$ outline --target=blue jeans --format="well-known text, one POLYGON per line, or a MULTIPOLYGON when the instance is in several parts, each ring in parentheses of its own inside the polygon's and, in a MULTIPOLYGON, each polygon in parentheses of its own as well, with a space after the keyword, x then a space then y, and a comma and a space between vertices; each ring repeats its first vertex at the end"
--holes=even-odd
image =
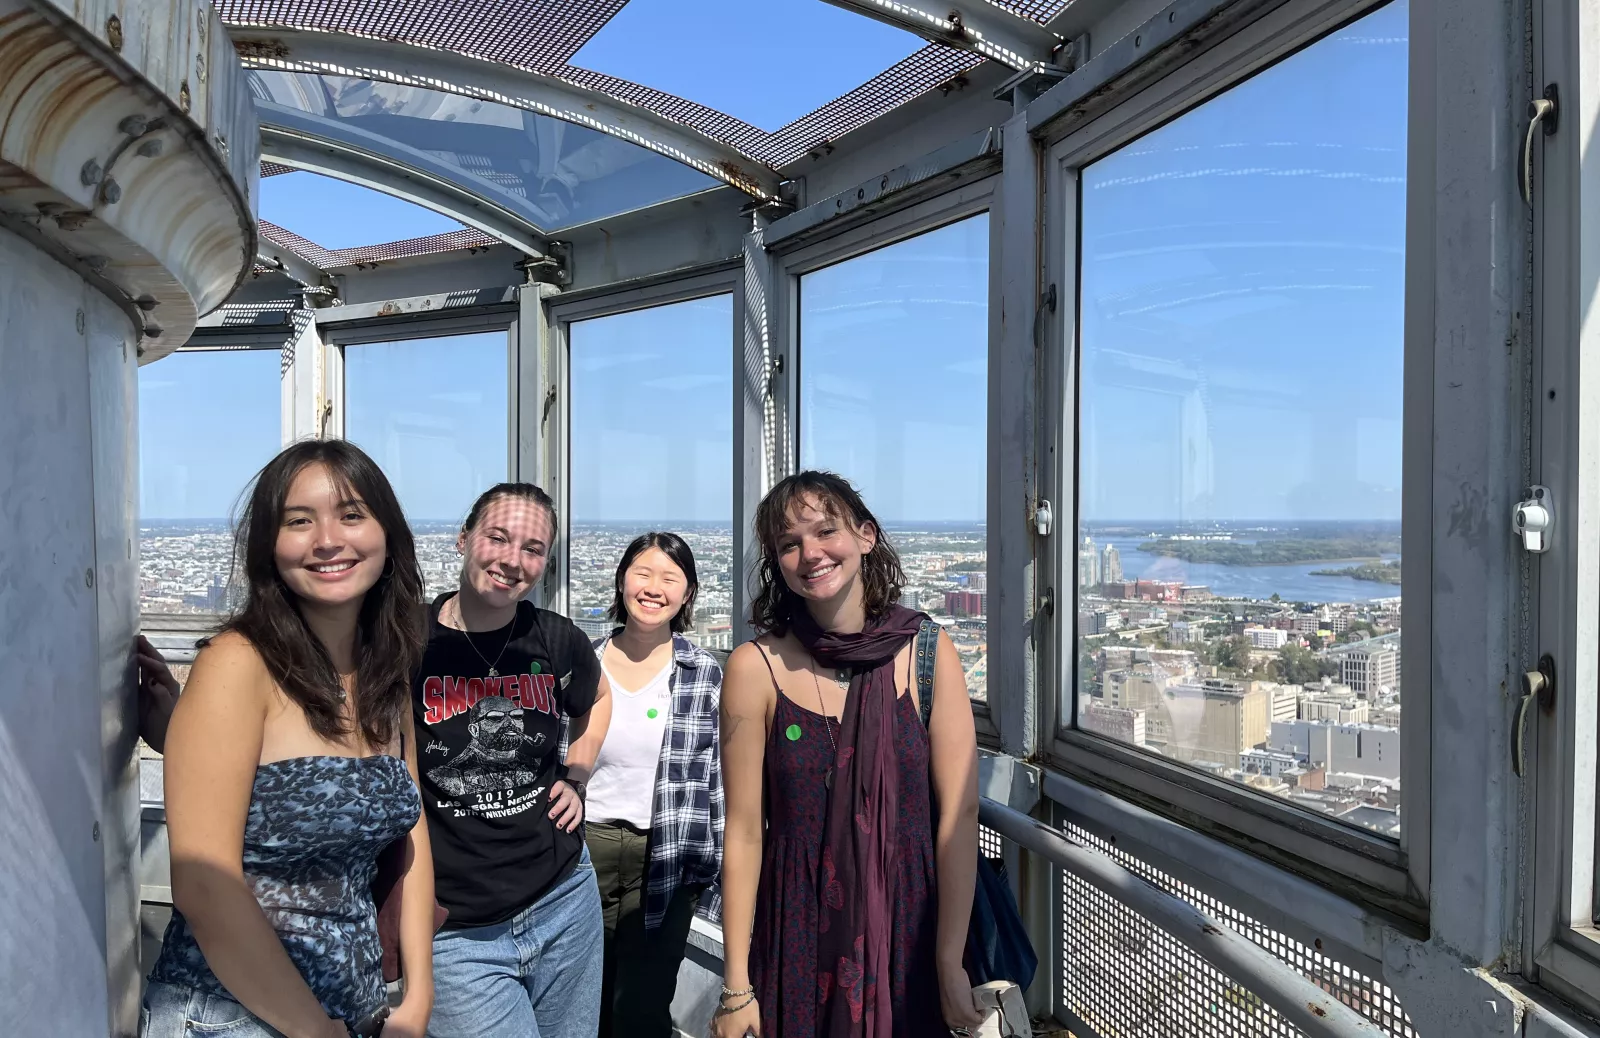
POLYGON ((282 1038, 281 1034, 245 1009, 240 1003, 222 995, 208 993, 195 988, 151 982, 147 988, 141 1010, 139 1035, 143 1038, 202 1038, 213 1035, 225 1035, 229 1038, 282 1038))
POLYGON ((428 1038, 597 1038, 601 1000, 604 939, 601 904, 593 866, 586 847, 573 871, 541 899, 508 922, 493 926, 442 931, 435 937, 433 949, 435 1001, 428 1029, 428 1038))

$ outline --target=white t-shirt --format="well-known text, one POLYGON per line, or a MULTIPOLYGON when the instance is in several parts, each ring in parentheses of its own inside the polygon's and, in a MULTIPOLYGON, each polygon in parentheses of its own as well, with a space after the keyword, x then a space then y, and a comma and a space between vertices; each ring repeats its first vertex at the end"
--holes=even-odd
POLYGON ((669 657, 667 664, 642 688, 630 693, 602 663, 611 691, 612 717, 588 787, 585 806, 587 819, 597 823, 622 821, 642 830, 651 828, 655 781, 671 706, 670 678, 675 661, 669 657))

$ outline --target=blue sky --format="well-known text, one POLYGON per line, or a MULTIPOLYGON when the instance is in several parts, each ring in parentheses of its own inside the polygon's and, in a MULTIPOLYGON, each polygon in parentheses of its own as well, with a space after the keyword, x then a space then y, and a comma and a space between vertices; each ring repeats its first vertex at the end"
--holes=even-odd
POLYGON ((651 0, 632 0, 571 59, 574 65, 650 86, 727 113, 772 132, 850 91, 926 45, 918 36, 816 0, 651 0))
MULTIPOLYGON (((1085 520, 1382 519, 1399 517, 1407 8, 1385 7, 1085 169, 1082 184, 1080 500, 1085 520)), ((982 519, 985 451, 988 228, 979 217, 806 276, 801 287, 802 461, 836 468, 858 482, 885 521, 982 519)), ((588 322, 574 329, 574 510, 579 520, 724 519, 730 512, 732 303, 725 296, 588 322)), ((349 348, 349 432, 382 455, 415 519, 457 519, 475 491, 506 474, 504 336, 349 348)), ((686 79, 654 83, 718 105, 746 104, 757 123, 816 106, 803 89, 839 94, 897 59, 895 33, 814 0, 772 0, 772 10, 738 20, 712 0, 675 28, 652 0, 635 0, 624 11, 653 46, 629 58, 627 34, 586 47, 579 62, 630 61, 643 81, 672 72, 686 79), (760 37, 807 55, 817 83, 772 79, 741 64, 760 37), (851 19, 830 46, 806 36, 803 14, 851 19), (680 60, 693 41, 729 57, 724 64, 680 60)), ((226 517, 242 484, 279 446, 277 352, 175 355, 141 369, 141 514, 151 519, 226 517)), ((302 173, 263 180, 261 215, 333 248, 454 230, 454 221, 385 197, 302 173)))

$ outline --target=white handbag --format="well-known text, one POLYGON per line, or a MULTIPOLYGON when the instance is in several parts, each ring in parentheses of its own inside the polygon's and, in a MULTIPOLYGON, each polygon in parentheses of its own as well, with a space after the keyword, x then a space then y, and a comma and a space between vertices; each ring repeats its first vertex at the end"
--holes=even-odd
POLYGON ((972 1032, 972 1038, 1031 1038, 1032 1028, 1022 991, 1015 983, 1007 981, 995 981, 974 987, 974 999, 984 1016, 983 1024, 972 1032))

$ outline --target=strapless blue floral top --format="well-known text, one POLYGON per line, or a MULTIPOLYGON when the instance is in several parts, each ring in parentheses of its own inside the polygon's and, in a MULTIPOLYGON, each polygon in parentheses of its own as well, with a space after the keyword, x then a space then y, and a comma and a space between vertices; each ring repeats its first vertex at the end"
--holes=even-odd
MULTIPOLYGON (((402 759, 388 755, 366 757, 312 756, 275 761, 257 768, 244 832, 243 863, 244 876, 287 952, 328 1014, 354 1024, 380 1006, 385 998, 375 909, 370 890, 379 853, 413 827, 420 816, 420 796, 402 759)), ((175 910, 150 980, 228 995, 209 967, 185 918, 175 910)))

